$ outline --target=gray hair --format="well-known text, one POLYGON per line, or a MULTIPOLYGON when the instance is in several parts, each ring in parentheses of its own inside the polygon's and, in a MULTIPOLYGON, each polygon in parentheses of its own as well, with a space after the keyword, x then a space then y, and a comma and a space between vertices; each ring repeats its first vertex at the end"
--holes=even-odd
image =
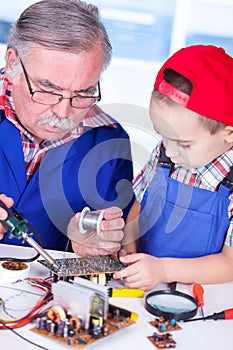
POLYGON ((65 51, 78 54, 82 51, 88 51, 97 45, 102 45, 104 58, 103 70, 109 65, 111 58, 112 48, 104 26, 101 21, 98 8, 93 5, 80 0, 43 0, 32 5, 25 9, 11 29, 8 39, 8 48, 13 48, 18 53, 19 57, 30 55, 30 49, 39 45, 49 50, 65 51))

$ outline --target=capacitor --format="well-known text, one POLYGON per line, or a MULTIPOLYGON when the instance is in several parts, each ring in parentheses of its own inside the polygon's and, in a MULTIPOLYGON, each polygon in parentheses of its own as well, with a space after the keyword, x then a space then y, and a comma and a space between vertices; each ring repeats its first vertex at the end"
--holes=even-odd
POLYGON ((36 319, 36 328, 39 329, 41 328, 41 318, 39 317, 37 318, 36 319))
POLYGON ((42 329, 46 329, 47 317, 43 316, 41 319, 40 328, 42 329))
POLYGON ((47 318, 46 324, 46 328, 47 332, 51 333, 49 332, 51 332, 51 327, 52 321, 48 319, 47 318))

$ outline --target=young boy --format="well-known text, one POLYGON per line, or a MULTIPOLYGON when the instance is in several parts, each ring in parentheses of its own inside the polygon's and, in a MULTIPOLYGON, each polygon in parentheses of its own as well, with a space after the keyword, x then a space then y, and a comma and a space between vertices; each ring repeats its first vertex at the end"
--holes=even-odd
POLYGON ((136 179, 134 185, 137 200, 132 207, 128 217, 125 233, 125 248, 128 255, 121 257, 121 261, 129 266, 114 274, 116 279, 123 278, 127 287, 149 289, 161 282, 202 283, 218 283, 233 280, 233 169, 233 123, 233 58, 226 54, 223 49, 212 46, 196 45, 179 50, 165 62, 157 76, 151 98, 150 113, 154 128, 162 137, 162 141, 154 150, 149 161, 136 179), (134 237, 138 238, 138 248, 134 237))

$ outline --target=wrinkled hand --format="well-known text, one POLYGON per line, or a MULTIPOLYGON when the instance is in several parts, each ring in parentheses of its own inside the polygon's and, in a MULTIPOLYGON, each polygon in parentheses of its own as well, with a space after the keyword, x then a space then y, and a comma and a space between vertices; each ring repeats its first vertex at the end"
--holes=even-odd
MULTIPOLYGON (((9 208, 14 205, 12 204, 14 203, 12 198, 8 197, 4 194, 0 194, 0 200, 9 208)), ((4 220, 6 219, 8 215, 6 211, 2 208, 0 206, 0 220, 4 220)), ((0 223, 0 239, 2 239, 4 237, 4 233, 8 230, 4 225, 0 223)))
POLYGON ((133 253, 135 254, 130 254, 126 256, 121 255, 120 260, 123 264, 128 265, 125 269, 115 272, 113 276, 116 279, 123 279, 126 286, 130 288, 139 288, 145 290, 151 289, 163 281, 164 276, 163 275, 163 259, 152 256, 147 254, 139 253, 133 253))
POLYGON ((68 226, 67 233, 72 242, 72 247, 75 253, 79 255, 84 257, 88 256, 107 255, 116 255, 119 250, 121 246, 121 240, 123 239, 123 235, 124 221, 122 217, 123 213, 121 209, 117 207, 111 207, 104 210, 104 217, 101 223, 100 228, 100 233, 98 236, 96 231, 88 231, 82 235, 79 231, 78 226, 80 215, 78 212, 71 220, 68 226))

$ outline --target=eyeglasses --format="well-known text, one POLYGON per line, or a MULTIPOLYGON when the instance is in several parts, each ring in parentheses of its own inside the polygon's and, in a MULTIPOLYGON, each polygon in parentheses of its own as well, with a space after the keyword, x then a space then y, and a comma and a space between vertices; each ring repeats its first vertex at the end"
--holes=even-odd
POLYGON ((20 58, 20 61, 25 77, 31 97, 32 101, 44 105, 55 105, 62 101, 64 99, 69 99, 70 101, 70 105, 74 108, 84 109, 90 107, 102 99, 101 98, 100 83, 98 82, 97 84, 96 91, 92 92, 93 93, 86 92, 80 93, 75 95, 75 96, 68 98, 63 97, 63 95, 61 94, 52 93, 44 91, 33 91, 31 84, 29 80, 27 72, 23 63, 20 58))

